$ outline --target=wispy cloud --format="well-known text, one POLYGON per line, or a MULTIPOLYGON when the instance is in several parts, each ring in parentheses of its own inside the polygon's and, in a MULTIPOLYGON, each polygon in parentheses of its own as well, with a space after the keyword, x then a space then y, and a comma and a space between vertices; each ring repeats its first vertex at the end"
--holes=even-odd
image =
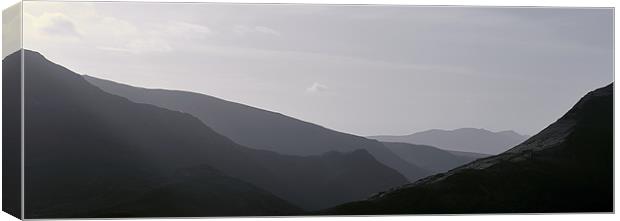
POLYGON ((233 31, 237 34, 242 36, 246 35, 255 34, 259 34, 272 36, 279 37, 282 35, 280 32, 268 27, 262 26, 254 26, 236 25, 233 29, 233 31))
POLYGON ((172 50, 172 48, 167 42, 160 39, 152 38, 150 39, 135 39, 130 41, 125 44, 118 47, 110 46, 97 46, 96 48, 100 50, 116 52, 121 52, 125 53, 138 54, 149 52, 168 52, 172 50))
POLYGON ((179 36, 190 37, 202 37, 211 35, 215 33, 215 31, 208 27, 204 25, 185 22, 175 21, 177 22, 172 22, 168 23, 162 31, 179 36))
POLYGON ((256 26, 255 29, 257 32, 266 34, 280 37, 281 35, 281 33, 273 29, 267 27, 261 26, 256 26))
POLYGON ((183 48, 218 32, 205 25, 179 20, 172 20, 164 22, 152 22, 140 23, 118 16, 99 13, 92 4, 77 4, 69 6, 50 3, 46 4, 31 4, 28 11, 24 13, 24 34, 29 47, 44 45, 58 45, 67 41, 77 45, 90 44, 91 48, 110 52, 136 54, 157 53, 167 53, 179 48, 183 48))
POLYGON ((328 86, 325 85, 317 82, 314 82, 314 83, 307 88, 306 87, 306 92, 309 93, 320 93, 324 92, 328 90, 328 86))
POLYGON ((71 37, 81 37, 81 34, 77 30, 75 24, 65 15, 61 13, 47 13, 35 18, 35 25, 39 32, 45 34, 52 36, 71 37))

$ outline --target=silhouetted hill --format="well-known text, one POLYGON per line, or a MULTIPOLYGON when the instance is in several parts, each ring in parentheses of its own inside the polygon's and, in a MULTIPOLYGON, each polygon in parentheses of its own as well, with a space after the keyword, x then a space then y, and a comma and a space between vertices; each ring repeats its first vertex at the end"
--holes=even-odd
POLYGON ((385 146, 405 160, 435 173, 444 172, 470 162, 478 158, 469 156, 455 155, 449 152, 431 146, 423 145, 418 145, 403 143, 383 142, 385 146))
POLYGON ((432 176, 402 187, 378 194, 368 200, 349 203, 321 212, 329 214, 396 214, 443 213, 504 213, 571 212, 613 212, 613 84, 605 87, 589 93, 583 98, 569 111, 557 121, 523 143, 499 155, 478 160, 443 174, 432 176))
POLYGON ((434 129, 403 136, 374 136, 368 137, 379 141, 392 142, 409 143, 413 144, 428 145, 447 150, 470 152, 488 154, 497 154, 517 145, 526 140, 529 136, 521 135, 513 131, 508 131, 492 132, 484 129, 470 128, 462 128, 453 130, 442 130, 434 129))
MULTIPOLYGON (((116 205, 135 209, 136 215, 150 216, 164 213, 158 209, 173 203, 180 205, 195 204, 194 210, 174 215, 198 214, 202 216, 227 215, 227 211, 239 211, 240 215, 281 215, 301 212, 296 206, 306 209, 318 209, 357 199, 361 199, 381 189, 406 183, 406 179, 396 171, 378 162, 366 151, 307 157, 283 155, 268 151, 250 149, 237 144, 212 130, 190 114, 170 110, 147 104, 139 104, 122 97, 109 94, 90 84, 79 75, 61 66, 52 63, 36 52, 25 50, 25 111, 26 119, 25 178, 26 218, 78 217, 116 214, 133 215, 115 210, 104 210, 116 205), (220 172, 177 180, 172 174, 180 170, 187 170, 206 165, 220 172), (173 202, 191 193, 201 196, 212 195, 219 207, 208 209, 200 207, 213 204, 194 197, 187 202, 173 202), (152 205, 133 205, 127 204, 149 201, 155 197, 152 205), (152 195, 157 192, 169 194, 161 199, 152 195), (196 184, 210 176, 213 183, 196 184), (225 193, 231 196, 215 195, 211 193, 225 193), (151 212, 143 208, 159 208, 151 212), (205 189, 225 186, 225 189, 205 189), (175 187, 196 188, 179 190, 175 187), (267 201, 274 205, 262 205, 267 201)), ((11 62, 18 61, 13 54, 4 60, 11 62)))
POLYGON ((87 81, 109 93, 125 97, 135 102, 149 104, 194 115, 216 131, 240 144, 254 148, 273 151, 284 154, 297 155, 301 156, 316 155, 331 151, 348 152, 358 149, 365 149, 369 152, 380 162, 398 171, 412 181, 413 181, 431 174, 429 172, 400 158, 377 141, 335 131, 329 129, 280 114, 224 100, 206 95, 190 92, 155 89, 138 88, 88 76, 83 76, 87 81))

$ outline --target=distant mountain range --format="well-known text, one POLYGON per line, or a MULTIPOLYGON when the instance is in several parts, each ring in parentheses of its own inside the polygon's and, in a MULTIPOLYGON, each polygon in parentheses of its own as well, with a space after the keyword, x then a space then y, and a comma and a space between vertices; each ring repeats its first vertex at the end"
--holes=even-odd
POLYGON ((370 153, 380 162, 398 171, 411 181, 458 166, 475 159, 482 157, 482 155, 471 155, 461 156, 429 146, 424 147, 408 148, 407 155, 426 155, 428 149, 432 148, 435 152, 434 165, 428 165, 425 157, 414 158, 401 156, 402 151, 398 152, 381 142, 335 131, 310 123, 280 114, 224 100, 210 96, 191 92, 157 89, 150 89, 135 87, 89 76, 83 76, 87 81, 109 93, 121 96, 135 102, 155 105, 161 107, 194 115, 219 133, 230 138, 234 141, 250 147, 278 152, 277 153, 305 156, 325 153, 332 151, 352 151, 358 149, 365 149, 370 153))
POLYGON ((446 150, 478 153, 494 155, 505 151, 517 145, 526 140, 529 136, 519 134, 513 131, 507 131, 493 132, 485 129, 469 128, 462 128, 453 130, 442 130, 436 129, 419 132, 410 135, 398 136, 370 136, 369 138, 387 142, 396 142, 434 146, 446 150))
POLYGON ((417 182, 383 192, 363 201, 349 203, 320 212, 324 214, 426 214, 449 213, 528 213, 551 212, 613 212, 613 98, 614 90, 612 84, 589 93, 561 118, 523 143, 499 155, 477 160, 448 172, 428 177, 417 182))
POLYGON ((196 117, 217 132, 240 144, 253 148, 272 151, 289 155, 308 156, 326 153, 331 151, 348 152, 360 149, 365 149, 377 160, 387 166, 396 170, 405 176, 408 180, 414 181, 433 173, 399 157, 378 141, 336 131, 277 113, 223 100, 211 96, 190 92, 169 90, 140 88, 88 76, 83 76, 87 81, 94 85, 111 94, 119 95, 137 103, 144 103, 190 114, 196 117))
MULTIPOLYGON (((364 198, 378 191, 407 183, 407 179, 397 171, 379 162, 364 149, 352 149, 347 152, 329 152, 312 156, 291 156, 242 146, 219 134, 192 115, 147 104, 135 103, 125 98, 107 93, 87 82, 82 76, 49 61, 36 52, 24 50, 26 88, 25 93, 25 135, 27 139, 25 146, 25 218, 111 217, 168 215, 180 216, 271 215, 290 215, 332 206, 349 201, 364 198)), ((10 69, 2 71, 20 72, 9 68, 19 66, 20 52, 5 57, 2 64, 10 69)))

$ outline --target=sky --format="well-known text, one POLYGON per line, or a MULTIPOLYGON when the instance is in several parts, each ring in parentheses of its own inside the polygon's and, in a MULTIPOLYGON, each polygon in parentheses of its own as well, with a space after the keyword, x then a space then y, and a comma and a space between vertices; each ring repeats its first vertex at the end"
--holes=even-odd
POLYGON ((21 26, 22 22, 21 9, 21 4, 15 4, 7 8, 2 11, 2 56, 3 58, 12 53, 20 49, 22 45, 21 44, 21 26))
POLYGON ((24 5, 24 48, 39 51, 49 59, 78 73, 142 87, 172 89, 197 92, 277 112, 337 130, 358 135, 403 135, 429 129, 483 128, 494 131, 513 130, 522 134, 533 135, 556 120, 589 91, 613 82, 613 10, 609 8, 530 8, 328 5, 190 3, 48 2, 26 1, 24 5))

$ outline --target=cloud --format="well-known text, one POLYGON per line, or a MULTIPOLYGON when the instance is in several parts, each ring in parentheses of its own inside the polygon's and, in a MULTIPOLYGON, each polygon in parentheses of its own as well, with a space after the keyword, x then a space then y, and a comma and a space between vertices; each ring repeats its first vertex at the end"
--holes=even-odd
POLYGON ((21 4, 17 4, 4 10, 2 14, 2 30, 3 34, 2 39, 2 45, 3 43, 2 52, 3 58, 12 53, 20 49, 21 45, 21 36, 20 31, 22 22, 21 15, 21 10, 22 12, 21 4))
POLYGON ((86 32, 92 40, 98 43, 97 49, 110 51, 123 52, 135 54, 139 54, 153 52, 168 52, 173 50, 173 48, 169 43, 167 36, 160 34, 160 29, 150 29, 136 25, 130 22, 114 17, 97 15, 91 17, 92 22, 91 24, 92 28, 86 32))
POLYGON ((68 37, 81 37, 81 34, 77 31, 76 26, 67 16, 61 13, 45 13, 35 18, 35 26, 40 33, 46 34, 51 36, 68 37))
POLYGON ((179 48, 185 48, 194 44, 195 40, 199 40, 217 33, 210 28, 204 25, 183 21, 148 22, 140 23, 112 14, 103 14, 98 12, 93 4, 65 4, 29 3, 28 11, 24 13, 24 38, 25 46, 32 48, 46 48, 69 42, 76 47, 87 47, 110 52, 135 54, 160 53, 167 53, 179 48))
POLYGON ((174 22, 169 22, 161 31, 171 35, 179 36, 187 38, 202 37, 213 35, 215 31, 208 27, 203 25, 185 22, 176 21, 174 22))
POLYGON ((215 32, 207 26, 185 22, 177 21, 173 21, 160 24, 148 24, 140 27, 126 21, 111 17, 106 17, 101 19, 101 29, 108 29, 115 41, 102 41, 105 42, 111 42, 115 44, 102 44, 96 48, 102 50, 138 54, 152 52, 170 52, 184 44, 187 44, 193 40, 202 38, 208 36, 213 35, 215 32))
POLYGON ((116 47, 102 46, 97 46, 96 49, 107 51, 115 52, 130 53, 135 53, 135 52, 125 48, 116 47))
POLYGON ((176 22, 175 24, 187 32, 192 32, 202 34, 213 34, 213 32, 210 28, 203 25, 194 24, 192 23, 180 22, 176 22))
POLYGON ((324 92, 328 90, 328 87, 326 85, 316 82, 315 81, 312 85, 307 88, 306 87, 306 92, 309 93, 320 93, 324 92))
POLYGON ((88 19, 89 23, 83 24, 90 27, 87 34, 91 34, 93 38, 96 37, 104 37, 104 39, 113 40, 124 39, 128 39, 136 36, 141 34, 141 32, 137 26, 127 21, 117 18, 109 16, 101 16, 97 14, 93 14, 88 17, 80 18, 85 20, 88 19))
POLYGON ((279 37, 283 34, 273 29, 263 26, 253 26, 253 27, 242 25, 237 25, 233 28, 233 32, 241 36, 253 34, 259 34, 272 36, 279 37))
POLYGON ((150 52, 168 52, 173 50, 171 46, 165 41, 161 39, 155 38, 148 38, 146 39, 134 39, 124 44, 119 47, 109 46, 97 46, 96 48, 100 50, 115 52, 129 53, 134 54, 140 54, 150 52))
POLYGON ((262 26, 256 26, 255 29, 257 32, 269 35, 271 35, 279 37, 281 36, 281 33, 273 29, 262 26))

